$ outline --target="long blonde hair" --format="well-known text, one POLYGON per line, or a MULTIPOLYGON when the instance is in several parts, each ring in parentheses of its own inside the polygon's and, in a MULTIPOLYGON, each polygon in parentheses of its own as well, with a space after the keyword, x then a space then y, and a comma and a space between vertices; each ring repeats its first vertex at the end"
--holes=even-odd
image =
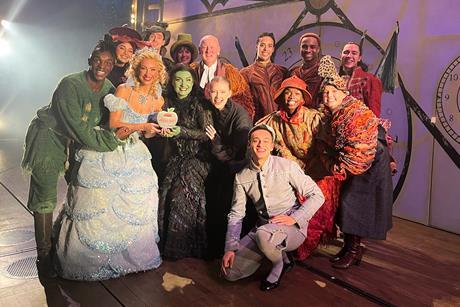
POLYGON ((130 66, 126 73, 126 77, 131 77, 134 81, 134 89, 138 90, 140 86, 139 73, 140 65, 144 59, 150 59, 154 60, 160 69, 159 76, 152 84, 149 90, 149 94, 157 96, 157 91, 158 85, 162 86, 166 84, 167 78, 167 73, 161 57, 153 48, 144 47, 136 52, 134 56, 130 62, 130 66))

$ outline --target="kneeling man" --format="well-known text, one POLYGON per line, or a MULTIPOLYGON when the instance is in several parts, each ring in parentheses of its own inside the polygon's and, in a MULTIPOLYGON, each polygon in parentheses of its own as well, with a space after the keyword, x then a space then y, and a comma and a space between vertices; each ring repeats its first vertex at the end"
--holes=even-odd
POLYGON ((279 157, 270 154, 274 147, 275 133, 271 127, 261 124, 252 128, 249 134, 249 147, 251 158, 248 165, 235 176, 234 191, 231 211, 228 216, 228 226, 226 238, 225 251, 222 261, 221 267, 226 279, 232 281, 244 278, 253 274, 259 267, 264 256, 273 263, 272 271, 261 281, 261 290, 266 291, 279 287, 281 276, 285 271, 293 266, 293 262, 288 259, 286 252, 292 251, 302 244, 307 235, 306 230, 309 221, 324 202, 324 197, 321 191, 312 179, 306 175, 295 162, 279 157), (250 197, 256 208, 258 217, 257 226, 247 235, 240 240, 242 223, 245 213, 246 197, 250 197), (301 204, 297 199, 302 199, 301 204))

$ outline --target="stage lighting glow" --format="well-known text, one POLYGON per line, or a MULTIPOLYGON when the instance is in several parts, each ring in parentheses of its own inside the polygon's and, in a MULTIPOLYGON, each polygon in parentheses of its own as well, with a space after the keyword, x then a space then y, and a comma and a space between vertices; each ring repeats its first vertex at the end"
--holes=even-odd
POLYGON ((11 22, 10 22, 6 20, 1 20, 1 24, 5 29, 9 29, 11 25, 11 22))
POLYGON ((2 113, 0 113, 0 131, 4 129, 6 125, 5 120, 1 117, 2 113))
POLYGON ((5 56, 11 53, 11 47, 9 43, 4 39, 0 37, 0 56, 5 56))

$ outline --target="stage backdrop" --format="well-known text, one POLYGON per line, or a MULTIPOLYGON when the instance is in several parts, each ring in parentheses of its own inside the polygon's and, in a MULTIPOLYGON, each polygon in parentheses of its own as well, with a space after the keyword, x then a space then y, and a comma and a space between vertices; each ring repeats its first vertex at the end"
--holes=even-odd
MULTIPOLYGON (((220 38, 223 56, 239 67, 243 66, 233 41, 238 37, 248 61, 252 63, 255 53, 255 39, 259 33, 267 31, 274 33, 279 43, 275 62, 291 67, 300 60, 298 39, 302 32, 311 31, 321 34, 323 53, 338 57, 341 47, 348 41, 359 41, 363 31, 368 30, 364 45, 364 61, 370 64, 370 71, 374 72, 399 20, 400 28, 398 44, 398 70, 403 83, 393 94, 383 94, 382 116, 392 121, 391 133, 398 140, 394 145, 394 154, 399 164, 399 172, 394 178, 394 215, 460 234, 460 168, 460 29, 458 25, 459 2, 455 0, 422 1, 414 0, 310 0, 302 1, 186 0, 165 0, 163 17, 172 32, 171 46, 179 32, 191 32, 196 45, 204 34, 213 34, 220 38)), ((13 137, 22 140, 28 124, 38 108, 48 104, 58 81, 66 74, 85 69, 88 55, 98 39, 111 27, 130 22, 131 0, 95 0, 67 1, 51 0, 33 1, 1 0, 0 5, 0 18, 12 21, 11 27, 3 30, 3 38, 10 42, 12 53, 3 56, 4 47, 0 48, 0 139, 13 137)))
POLYGON ((322 53, 338 58, 342 46, 349 41, 359 42, 363 30, 367 33, 363 48, 363 60, 369 64, 371 73, 375 71, 395 29, 397 20, 400 26, 397 66, 405 92, 398 87, 394 94, 384 93, 382 107, 382 117, 390 119, 392 123, 391 134, 398 140, 394 145, 394 154, 398 162, 399 171, 393 179, 395 188, 394 215, 454 232, 460 233, 460 187, 459 155, 460 147, 460 29, 457 22, 460 3, 454 0, 426 1, 407 0, 327 1, 252 1, 230 0, 213 1, 199 0, 165 0, 164 20, 169 23, 173 42, 179 32, 191 33, 196 44, 204 34, 214 34, 220 39, 223 55, 236 66, 243 67, 235 45, 235 36, 239 39, 247 59, 251 64, 255 55, 255 39, 260 32, 273 32, 278 42, 275 62, 290 67, 300 61, 298 38, 306 31, 318 33, 322 39, 322 53))

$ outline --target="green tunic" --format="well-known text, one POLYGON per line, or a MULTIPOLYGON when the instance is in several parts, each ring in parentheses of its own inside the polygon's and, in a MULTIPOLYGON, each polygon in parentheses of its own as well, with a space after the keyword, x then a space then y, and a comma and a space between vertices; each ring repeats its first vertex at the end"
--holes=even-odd
POLYGON ((107 79, 99 92, 93 92, 86 79, 86 72, 84 71, 64 77, 59 84, 53 95, 51 103, 37 111, 37 115, 32 121, 28 129, 25 142, 25 149, 22 164, 23 169, 31 172, 31 179, 28 204, 29 209, 41 213, 47 213, 52 212, 56 205, 57 194, 56 189, 58 177, 65 172, 67 157, 67 146, 72 141, 77 145, 101 152, 114 150, 120 143, 112 131, 98 129, 102 117, 103 97, 114 90, 113 86, 107 79))

